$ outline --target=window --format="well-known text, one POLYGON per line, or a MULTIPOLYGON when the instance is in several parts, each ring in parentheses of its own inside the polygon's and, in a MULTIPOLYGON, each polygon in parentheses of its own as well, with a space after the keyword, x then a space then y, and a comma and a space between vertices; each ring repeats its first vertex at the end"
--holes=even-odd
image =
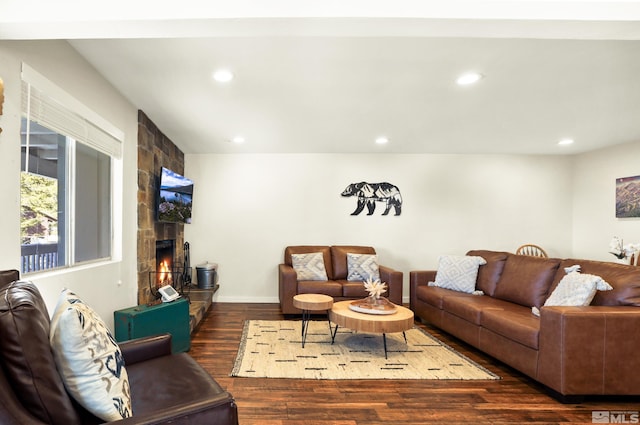
POLYGON ((115 165, 120 159, 122 134, 29 67, 23 64, 23 90, 21 138, 21 273, 27 273, 71 266, 91 261, 111 259, 113 250, 113 186, 115 165))

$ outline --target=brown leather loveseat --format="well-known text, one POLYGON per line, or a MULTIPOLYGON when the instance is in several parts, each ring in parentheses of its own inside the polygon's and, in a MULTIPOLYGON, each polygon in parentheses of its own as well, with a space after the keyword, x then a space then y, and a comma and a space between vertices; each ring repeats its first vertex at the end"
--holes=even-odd
POLYGON ((476 286, 485 295, 475 295, 427 285, 436 277, 436 271, 410 271, 410 296, 411 308, 418 317, 435 326, 440 328, 518 370, 551 389, 553 394, 564 401, 579 401, 584 395, 640 395, 640 341, 637 337, 640 326, 640 268, 607 262, 573 259, 538 258, 494 251, 478 250, 466 254, 484 258, 487 263, 479 267, 476 286), (598 291, 588 306, 542 306, 566 273, 565 269, 578 264, 582 273, 599 276, 612 286, 614 290, 598 291), (540 317, 532 313, 532 306, 539 307, 540 317))
MULTIPOLYGON (((31 282, 18 282, 18 271, 0 271, 0 424, 7 425, 27 424, 31 425, 52 424, 60 425, 97 424, 104 422, 84 409, 69 396, 57 371, 49 341, 49 314, 37 288, 31 282)), ((132 404, 133 416, 116 422, 123 424, 221 424, 234 425, 238 423, 237 408, 232 396, 221 388, 213 378, 186 353, 171 354, 171 335, 164 335, 138 339, 119 344, 128 375, 132 404)))
MULTIPOLYGON (((279 297, 282 314, 300 314, 300 310, 293 306, 293 297, 298 294, 312 293, 328 295, 333 297, 335 301, 364 298, 368 295, 364 288, 363 281, 347 281, 348 270, 347 253, 376 255, 374 247, 360 246, 306 246, 289 246, 285 248, 284 262, 278 266, 279 286, 279 297), (321 252, 324 259, 324 265, 328 279, 317 281, 299 280, 293 267, 292 254, 305 254, 321 252)), ((383 295, 395 304, 402 305, 403 276, 402 272, 394 270, 386 266, 378 265, 381 282, 386 282, 388 291, 383 295)))

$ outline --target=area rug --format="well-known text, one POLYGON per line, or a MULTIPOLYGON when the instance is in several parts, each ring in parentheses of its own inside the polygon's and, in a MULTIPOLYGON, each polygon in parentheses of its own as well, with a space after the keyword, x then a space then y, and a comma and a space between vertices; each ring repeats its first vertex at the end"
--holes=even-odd
POLYGON ((406 332, 406 344, 402 333, 386 334, 388 355, 385 360, 383 335, 357 332, 341 327, 332 343, 327 321, 311 321, 304 349, 301 343, 301 321, 273 321, 251 320, 245 322, 241 342, 231 376, 240 377, 317 379, 426 379, 453 380, 495 380, 500 378, 419 328, 415 327, 406 332))

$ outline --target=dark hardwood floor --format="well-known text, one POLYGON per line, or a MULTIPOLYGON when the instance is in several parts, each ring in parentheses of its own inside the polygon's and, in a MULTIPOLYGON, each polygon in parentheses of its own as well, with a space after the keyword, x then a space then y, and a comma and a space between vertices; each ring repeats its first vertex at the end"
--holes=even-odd
POLYGON ((640 410, 640 397, 589 398, 580 404, 562 404, 546 393, 543 387, 516 371, 435 328, 415 322, 420 327, 501 377, 500 381, 370 380, 309 380, 234 378, 229 376, 236 356, 244 321, 250 319, 263 320, 300 319, 282 316, 278 304, 248 304, 214 303, 194 334, 190 354, 225 388, 236 398, 241 424, 288 425, 362 425, 429 424, 434 423, 515 424, 532 423, 537 424, 592 423, 592 411, 627 412, 624 423, 633 423, 630 414, 640 410))

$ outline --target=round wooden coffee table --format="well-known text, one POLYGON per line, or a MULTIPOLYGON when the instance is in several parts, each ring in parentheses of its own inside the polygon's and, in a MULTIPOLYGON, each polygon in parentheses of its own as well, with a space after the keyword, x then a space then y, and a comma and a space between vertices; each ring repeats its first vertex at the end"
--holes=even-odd
MULTIPOLYGON (((308 323, 311 317, 312 311, 323 311, 327 312, 327 319, 329 310, 332 308, 333 302, 333 298, 329 296, 320 294, 298 294, 293 297, 293 306, 302 310, 302 329, 301 333, 302 341, 302 348, 305 345, 308 328, 308 323)), ((331 334, 331 323, 328 321, 330 336, 331 334)))
POLYGON ((393 333, 402 332, 406 339, 404 332, 412 328, 414 324, 414 313, 410 310, 401 306, 397 306, 397 312, 393 314, 370 314, 353 311, 348 307, 353 301, 343 301, 334 303, 329 313, 329 320, 337 325, 332 334, 332 343, 333 343, 339 326, 362 332, 375 333, 382 333, 383 337, 385 356, 387 359, 387 354, 386 333, 393 333))

